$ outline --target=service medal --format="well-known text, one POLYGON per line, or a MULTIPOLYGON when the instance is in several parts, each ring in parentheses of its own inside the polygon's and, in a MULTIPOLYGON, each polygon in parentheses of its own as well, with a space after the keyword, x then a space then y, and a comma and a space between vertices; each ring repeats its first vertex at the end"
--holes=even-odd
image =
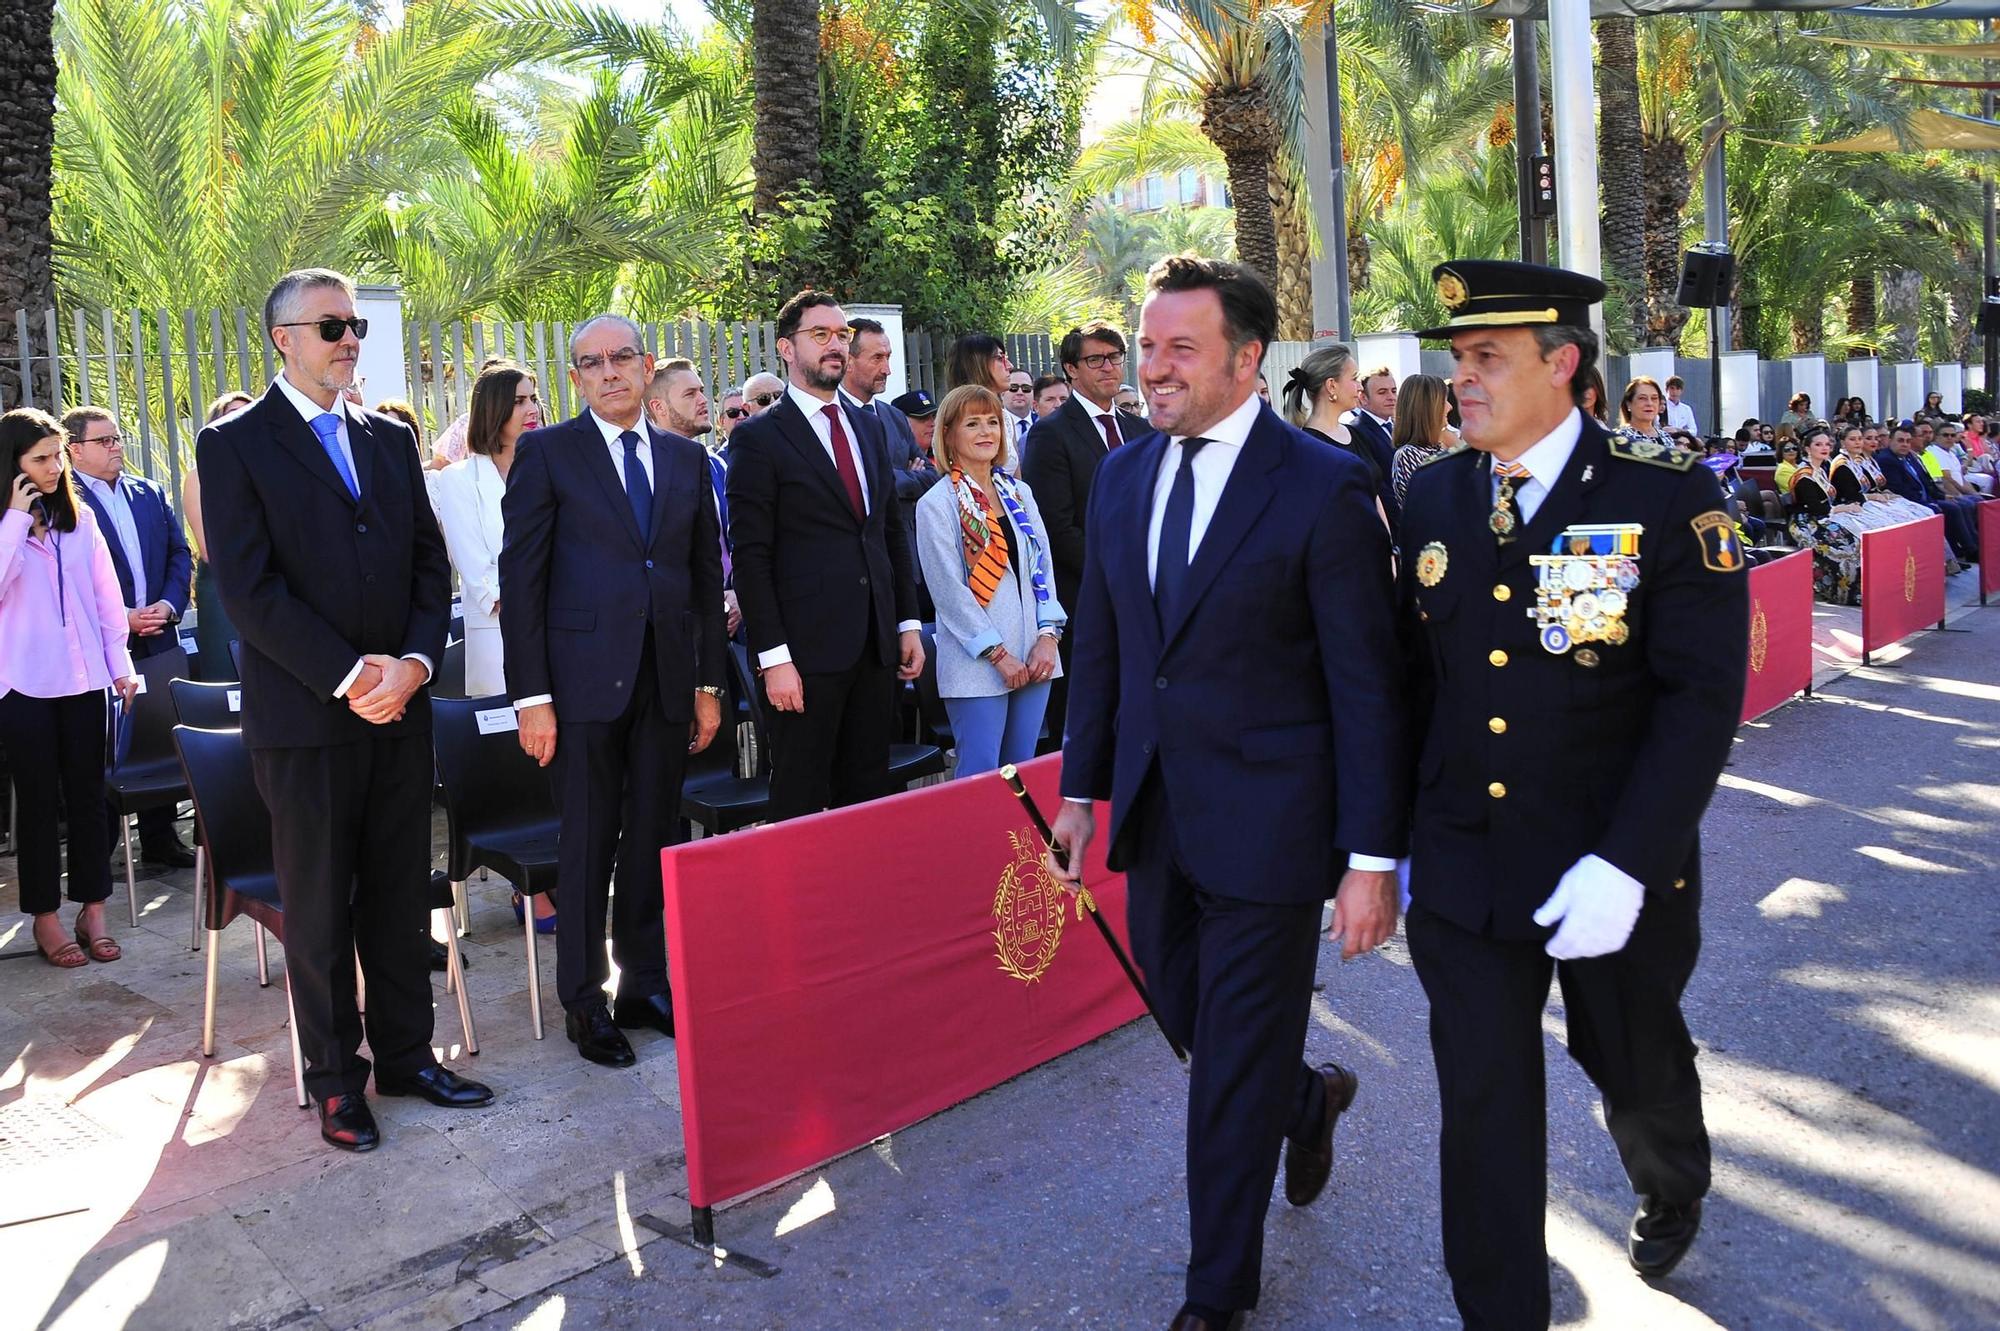
POLYGON ((1548 624, 1541 630, 1540 641, 1543 648, 1553 654, 1561 654, 1569 648, 1571 641, 1569 633, 1562 624, 1548 624))
POLYGON ((1495 535, 1504 538, 1511 538, 1517 526, 1517 522, 1513 511, 1506 507, 1498 507, 1489 516, 1489 526, 1495 535))
POLYGON ((1415 567, 1416 576, 1421 585, 1433 588, 1445 577, 1448 567, 1448 551, 1443 543, 1434 541, 1425 545, 1419 553, 1415 567))

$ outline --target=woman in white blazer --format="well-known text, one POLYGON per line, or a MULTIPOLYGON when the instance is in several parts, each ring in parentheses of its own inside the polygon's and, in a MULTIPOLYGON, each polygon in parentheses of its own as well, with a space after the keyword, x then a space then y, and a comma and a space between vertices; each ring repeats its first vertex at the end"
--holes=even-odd
POLYGON ((499 613, 498 561, 505 535, 500 504, 519 436, 542 423, 536 379, 520 366, 505 362, 485 368, 474 382, 467 432, 467 456, 436 474, 435 498, 449 554, 460 580, 466 633, 466 686, 468 696, 481 697, 506 693, 499 613))
POLYGON ((1052 678, 1061 673, 1057 646, 1068 616, 1054 594, 1054 577, 1041 516, 1030 488, 1000 465, 1007 443, 1001 399, 987 387, 970 383, 951 390, 939 407, 932 451, 944 480, 926 492, 915 507, 919 559, 937 611, 936 662, 939 690, 953 726, 960 777, 1034 757, 1052 678))

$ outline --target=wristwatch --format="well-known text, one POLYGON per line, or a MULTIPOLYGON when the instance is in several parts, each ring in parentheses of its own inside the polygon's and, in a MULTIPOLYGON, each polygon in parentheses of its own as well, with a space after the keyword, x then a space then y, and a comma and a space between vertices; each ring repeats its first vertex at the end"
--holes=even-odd
POLYGON ((721 700, 724 696, 724 691, 721 687, 712 685, 697 685, 695 691, 721 700))

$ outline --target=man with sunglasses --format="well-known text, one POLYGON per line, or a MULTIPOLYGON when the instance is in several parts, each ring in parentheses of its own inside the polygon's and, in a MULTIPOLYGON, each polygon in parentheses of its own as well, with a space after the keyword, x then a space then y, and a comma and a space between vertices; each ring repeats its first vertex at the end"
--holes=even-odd
POLYGON ((807 289, 786 302, 777 319, 777 350, 791 377, 785 395, 766 413, 740 424, 734 434, 727 480, 735 574, 749 650, 761 676, 773 753, 769 814, 772 821, 869 800, 887 793, 898 679, 915 679, 924 661, 912 558, 882 422, 874 414, 844 408, 836 396, 848 369, 852 328, 834 296, 807 289))
MULTIPOLYGON (((886 329, 875 319, 857 318, 852 321, 853 337, 839 395, 846 410, 871 415, 882 422, 908 545, 915 551, 915 505, 940 475, 932 461, 927 435, 920 443, 916 424, 897 403, 879 396, 888 385, 893 353, 886 329)), ((917 585, 920 615, 927 620, 934 611, 923 585, 921 564, 913 559, 912 576, 917 585)))
POLYGON ((744 404, 748 411, 747 419, 762 415, 784 397, 786 387, 784 379, 771 372, 759 372, 748 379, 743 387, 744 404))
MULTIPOLYGON (((1126 339, 1116 328, 1099 321, 1068 330, 1058 345, 1058 360, 1069 381, 1071 395, 1057 410, 1037 421, 1026 436, 1020 470, 1040 505, 1055 572, 1057 598, 1066 606, 1076 605, 1085 559, 1085 519, 1095 473, 1108 453, 1149 429, 1145 419, 1116 405, 1126 368, 1126 339)), ((1045 718, 1050 748, 1059 747, 1064 730, 1073 635, 1067 633, 1059 644, 1064 670, 1053 681, 1045 718)))
POLYGON ((725 459, 730 435, 737 423, 746 418, 750 413, 740 386, 729 390, 722 395, 713 419, 711 452, 725 459))
MULTIPOLYGON (((568 1038, 587 1061, 613 1067, 631 1066, 636 1056, 621 1028, 649 1028, 669 1038, 676 1034, 665 952, 660 849, 681 839, 679 811, 687 756, 705 750, 720 728, 727 663, 721 530, 707 453, 695 440, 651 427, 643 399, 656 367, 635 323, 605 313, 578 324, 570 338, 570 379, 584 408, 575 418, 522 435, 502 503, 505 535, 498 566, 506 672, 523 750, 551 772, 559 820, 556 902, 559 920, 557 984, 568 1038), (615 1003, 607 1005, 606 916, 618 975, 615 1003)), ((676 401, 677 425, 701 426, 707 407, 691 364, 681 362, 666 395, 676 401)))
POLYGON ((286 960, 307 1091, 319 1104, 322 1138, 340 1150, 371 1151, 380 1135, 363 1093, 372 1065, 357 1052, 365 1027, 378 1094, 416 1095, 445 1108, 484 1105, 493 1092, 440 1066, 431 1049, 433 1011, 427 926, 434 775, 428 684, 443 653, 450 612, 450 564, 428 499, 414 437, 406 424, 347 403, 368 321, 355 317, 353 282, 332 270, 310 268, 281 277, 265 302, 265 326, 284 368, 262 400, 203 429, 196 444, 207 555, 241 644, 243 736, 269 817, 277 885, 286 918, 286 960), (356 954, 368 988, 365 1022, 356 1002, 356 954))
POLYGON ((1034 378, 1026 369, 1015 367, 1009 372, 1005 391, 1000 395, 1005 416, 1003 424, 1007 434, 1008 452, 1017 459, 1025 445, 1026 434, 1036 419, 1033 408, 1034 390, 1034 378))

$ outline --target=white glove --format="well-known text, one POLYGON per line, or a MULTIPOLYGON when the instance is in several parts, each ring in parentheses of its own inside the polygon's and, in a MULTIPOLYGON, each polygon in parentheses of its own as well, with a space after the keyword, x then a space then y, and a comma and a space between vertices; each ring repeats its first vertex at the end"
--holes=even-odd
POLYGON ((1534 922, 1544 927, 1562 922, 1544 949, 1554 959, 1567 960, 1600 956, 1616 952, 1626 944, 1640 914, 1644 896, 1642 884, 1595 854, 1582 858, 1565 873, 1554 892, 1533 915, 1534 922))

